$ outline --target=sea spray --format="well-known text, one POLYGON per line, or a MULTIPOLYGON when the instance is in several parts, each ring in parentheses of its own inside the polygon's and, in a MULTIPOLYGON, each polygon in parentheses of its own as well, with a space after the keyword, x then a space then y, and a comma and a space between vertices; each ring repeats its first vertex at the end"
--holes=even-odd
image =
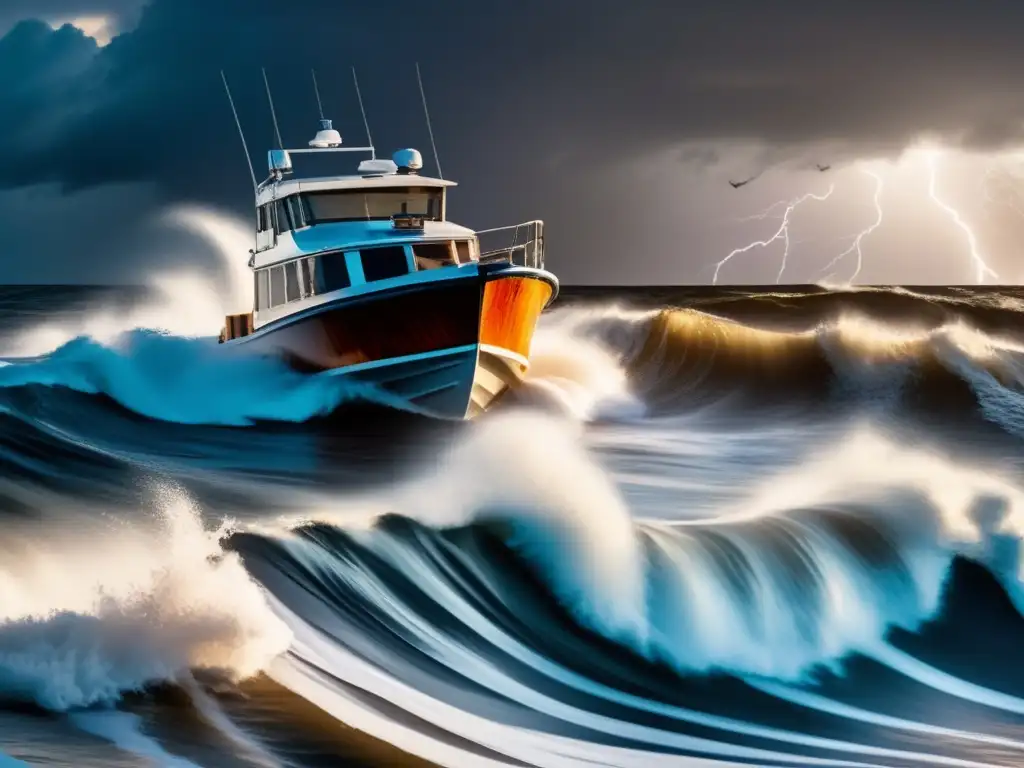
POLYGON ((247 254, 252 245, 252 234, 243 222, 219 212, 196 206, 178 206, 163 212, 158 222, 192 232, 205 239, 214 251, 222 277, 218 280, 191 268, 179 268, 155 273, 148 282, 148 296, 127 311, 98 307, 71 318, 42 323, 6 340, 0 350, 0 357, 31 357, 51 352, 74 339, 84 337, 112 346, 126 332, 147 329, 189 338, 202 337, 216 338, 223 325, 226 314, 252 310, 252 276, 247 266, 247 254))
POLYGON ((166 491, 158 501, 158 514, 153 526, 140 525, 79 532, 78 543, 5 559, 0 574, 0 689, 5 697, 26 700, 56 711, 116 703, 123 693, 158 683, 172 683, 195 668, 235 681, 253 676, 289 646, 290 632, 268 607, 261 589, 251 580, 235 554, 222 552, 219 542, 226 532, 204 530, 197 509, 178 491, 166 491))
MULTIPOLYGON (((988 561, 993 537, 1022 537, 1024 491, 996 472, 957 463, 939 453, 902 445, 873 427, 863 426, 837 438, 826 453, 809 455, 789 469, 772 474, 712 517, 646 520, 633 517, 614 484, 581 443, 579 422, 535 413, 497 414, 441 454, 436 467, 391 492, 382 492, 335 515, 327 502, 303 518, 332 523, 386 561, 403 552, 391 565, 402 570, 433 568, 402 547, 393 550, 391 530, 356 525, 356 508, 401 514, 437 530, 500 521, 507 545, 531 564, 559 601, 579 623, 650 658, 658 658, 686 673, 720 671, 798 680, 821 664, 834 664, 854 652, 872 652, 894 626, 913 630, 938 613, 945 580, 954 556, 964 555, 988 561), (985 523, 977 518, 986 499, 1000 502, 999 519, 985 523)), ((1017 561, 998 563, 998 575, 1012 595, 1020 596, 1017 561)), ((301 561, 309 540, 290 544, 301 561)), ((329 548, 313 559, 329 564, 334 556, 329 548)))
POLYGON ((88 338, 78 338, 39 358, 0 367, 0 388, 36 386, 62 387, 89 394, 104 394, 132 412, 154 419, 185 424, 246 425, 258 419, 299 422, 331 412, 341 404, 354 401, 375 402, 401 407, 404 403, 370 385, 327 374, 313 375, 298 373, 277 358, 252 355, 241 349, 221 348, 212 340, 170 336, 150 331, 138 330, 124 333, 115 345, 108 346, 88 338))
POLYGON ((529 412, 516 412, 489 418, 450 451, 433 471, 397 491, 392 502, 396 511, 428 525, 447 527, 495 518, 513 524, 512 546, 546 573, 558 597, 584 622, 640 648, 644 646, 643 596, 644 570, 642 555, 628 511, 609 477, 589 458, 581 444, 578 423, 529 412))

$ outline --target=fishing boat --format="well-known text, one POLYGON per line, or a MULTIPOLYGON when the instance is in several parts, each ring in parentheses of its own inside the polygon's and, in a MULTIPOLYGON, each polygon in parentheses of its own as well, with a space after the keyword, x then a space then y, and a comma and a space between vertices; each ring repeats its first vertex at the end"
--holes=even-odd
POLYGON ((448 219, 448 191, 457 185, 451 180, 423 175, 423 156, 415 149, 399 149, 390 160, 377 158, 374 146, 347 147, 322 110, 319 130, 306 148, 288 149, 281 148, 268 151, 269 177, 258 185, 254 174, 256 224, 255 243, 249 262, 255 285, 253 311, 227 317, 220 342, 280 356, 297 370, 313 373, 329 372, 378 387, 430 416, 459 419, 476 417, 523 379, 529 368, 531 342, 540 313, 557 296, 558 280, 544 268, 544 224, 539 220, 478 232, 448 219), (367 155, 351 175, 297 177, 293 168, 293 155, 347 153, 367 155))

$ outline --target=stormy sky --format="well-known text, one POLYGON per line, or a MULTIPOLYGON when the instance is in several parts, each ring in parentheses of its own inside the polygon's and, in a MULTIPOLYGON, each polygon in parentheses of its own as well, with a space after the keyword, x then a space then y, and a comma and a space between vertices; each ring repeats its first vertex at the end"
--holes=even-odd
MULTIPOLYGON (((348 69, 357 66, 375 144, 384 155, 402 146, 419 147, 434 172, 413 65, 421 63, 444 173, 460 183, 449 207, 451 218, 479 229, 539 217, 548 223, 549 266, 568 284, 708 283, 718 262, 736 248, 789 231, 766 245, 738 254, 721 268, 720 283, 774 283, 786 255, 785 283, 852 277, 860 232, 861 283, 1018 282, 1024 274, 1017 257, 1024 225, 1024 87, 1024 5, 1017 0, 923 0, 835 2, 739 0, 521 0, 405 2, 326 0, 5 0, 0 9, 0 225, 4 229, 0 282, 138 282, 169 261, 201 264, 210 258, 201 241, 153 224, 168 207, 183 202, 209 205, 249 221, 252 217, 251 182, 218 72, 227 71, 260 178, 274 134, 259 69, 267 67, 286 144, 301 146, 313 136, 317 112, 308 70, 317 69, 325 108, 350 145, 366 140, 348 69), (806 199, 785 218, 787 204, 809 193, 828 199, 806 199), (757 179, 735 191, 727 181, 752 176, 757 179)), ((352 160, 333 159, 311 172, 345 172, 352 160)))

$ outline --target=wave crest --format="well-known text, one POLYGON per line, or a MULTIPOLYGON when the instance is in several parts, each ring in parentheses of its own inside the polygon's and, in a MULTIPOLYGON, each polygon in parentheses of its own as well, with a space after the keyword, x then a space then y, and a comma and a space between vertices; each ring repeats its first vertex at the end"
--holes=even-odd
POLYGON ((250 578, 236 555, 222 552, 219 543, 227 531, 205 531, 195 508, 179 494, 164 492, 157 524, 150 530, 131 529, 92 531, 85 544, 35 551, 26 548, 5 558, 0 576, 0 695, 32 702, 55 712, 116 702, 123 694, 164 682, 174 682, 198 669, 235 681, 253 676, 289 646, 290 632, 270 610, 259 587, 250 578))

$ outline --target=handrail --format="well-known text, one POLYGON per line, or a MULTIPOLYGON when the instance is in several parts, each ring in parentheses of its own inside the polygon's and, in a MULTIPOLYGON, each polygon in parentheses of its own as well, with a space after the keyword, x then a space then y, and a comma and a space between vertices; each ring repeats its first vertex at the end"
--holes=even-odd
POLYGON ((488 229, 480 230, 475 231, 477 235, 485 234, 522 228, 532 226, 538 226, 543 229, 544 221, 538 219, 521 223, 488 229))
POLYGON ((543 269, 545 252, 544 239, 544 222, 540 220, 533 220, 519 224, 476 231, 477 236, 506 232, 512 232, 511 243, 500 247, 486 250, 481 246, 480 262, 507 261, 513 264, 534 268, 543 269), (521 230, 525 239, 521 239, 521 230))

